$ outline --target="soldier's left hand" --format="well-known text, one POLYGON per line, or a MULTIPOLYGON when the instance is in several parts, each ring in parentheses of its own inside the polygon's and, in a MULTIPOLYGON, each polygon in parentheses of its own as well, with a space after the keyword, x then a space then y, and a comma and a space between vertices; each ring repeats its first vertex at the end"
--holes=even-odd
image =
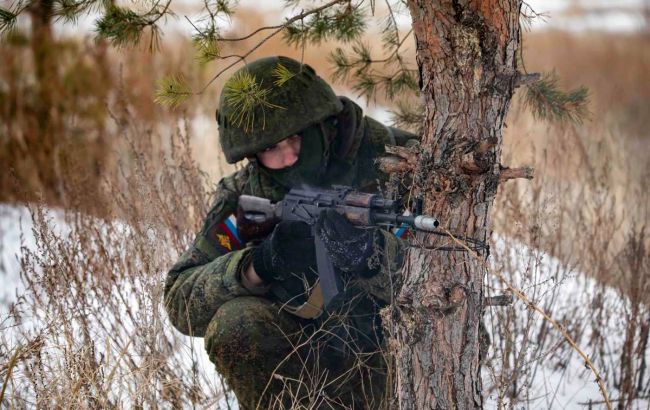
POLYGON ((316 233, 322 240, 334 266, 344 272, 365 277, 373 276, 379 272, 381 260, 380 254, 383 247, 383 237, 378 228, 360 228, 353 225, 343 216, 332 209, 326 209, 320 215, 316 223, 316 233))

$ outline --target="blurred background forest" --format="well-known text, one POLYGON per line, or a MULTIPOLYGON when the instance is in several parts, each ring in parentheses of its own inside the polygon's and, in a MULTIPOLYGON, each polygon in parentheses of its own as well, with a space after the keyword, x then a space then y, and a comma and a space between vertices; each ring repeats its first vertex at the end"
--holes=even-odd
MULTIPOLYGON (((21 261, 24 280, 35 296, 32 307, 60 298, 61 285, 48 282, 67 265, 68 287, 78 285, 77 298, 90 283, 108 299, 112 288, 97 289, 144 267, 157 275, 151 278, 151 286, 158 286, 167 266, 191 238, 208 206, 211 189, 219 178, 235 169, 226 163, 219 149, 214 115, 224 74, 204 89, 212 77, 225 66, 224 62, 198 63, 183 15, 195 14, 198 8, 189 2, 177 4, 177 18, 166 21, 160 42, 146 34, 140 47, 119 49, 94 36, 91 17, 71 24, 50 17, 46 1, 39 2, 0 43, 0 203, 80 212, 105 221, 121 220, 136 230, 125 232, 113 227, 94 230, 88 222, 75 222, 76 237, 42 238, 43 252, 21 261), (158 79, 170 74, 183 76, 195 91, 205 89, 175 109, 153 102, 158 79), (107 231, 119 254, 84 249, 84 237, 102 242, 107 231), (147 236, 149 230, 165 231, 163 244, 147 236), (123 261, 123 255, 138 255, 137 267, 123 261)), ((589 91, 588 113, 581 122, 555 122, 536 118, 525 102, 523 89, 516 94, 507 117, 502 163, 512 167, 529 165, 535 168, 534 180, 511 182, 501 186, 493 216, 495 233, 556 257, 565 266, 584 272, 602 286, 612 286, 631 300, 625 307, 629 345, 614 364, 600 363, 612 371, 611 385, 624 397, 649 395, 650 385, 645 367, 650 316, 650 242, 647 231, 650 212, 650 3, 639 1, 620 2, 562 1, 530 3, 539 15, 523 34, 523 62, 528 72, 556 73, 562 87, 570 90, 585 85, 589 91)), ((248 58, 281 54, 304 60, 329 81, 333 71, 328 56, 338 44, 326 42, 319 47, 296 48, 287 46, 280 37, 271 39, 248 58)), ((243 0, 230 25, 230 36, 245 35, 260 26, 271 24, 281 15, 280 6, 257 6, 243 0)), ((369 114, 389 124, 394 103, 379 95, 371 99, 356 97, 369 114)), ((6 342, 3 359, 30 360, 15 346, 30 346, 37 339, 33 333, 20 342, 6 342)), ((222 54, 238 54, 260 41, 254 37, 233 47, 226 43, 222 54)), ((337 93, 355 97, 354 84, 334 83, 337 93)), ((48 221, 33 210, 34 222, 47 232, 48 221)), ((406 41, 405 55, 414 62, 413 38, 406 41)), ((378 48, 371 29, 363 41, 378 48)), ((181 393, 163 390, 170 402, 181 393)), ((187 394, 198 401, 199 393, 188 387, 187 394)), ((605 337, 593 332, 589 344, 605 337)), ((160 303, 154 297, 140 306, 160 303)), ((70 298, 70 306, 80 302, 70 298)))

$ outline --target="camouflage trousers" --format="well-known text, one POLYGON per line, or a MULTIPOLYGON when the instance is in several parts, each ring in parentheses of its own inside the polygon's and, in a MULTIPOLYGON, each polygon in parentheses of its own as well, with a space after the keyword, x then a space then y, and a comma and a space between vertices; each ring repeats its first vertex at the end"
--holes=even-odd
POLYGON ((381 409, 386 391, 386 364, 381 349, 369 349, 367 344, 356 345, 357 336, 349 326, 349 319, 353 315, 345 315, 343 321, 335 315, 316 321, 301 319, 280 309, 278 305, 263 298, 248 296, 233 299, 222 305, 213 318, 205 334, 205 346, 211 360, 237 397, 241 409, 290 409, 294 408, 327 409, 381 409))

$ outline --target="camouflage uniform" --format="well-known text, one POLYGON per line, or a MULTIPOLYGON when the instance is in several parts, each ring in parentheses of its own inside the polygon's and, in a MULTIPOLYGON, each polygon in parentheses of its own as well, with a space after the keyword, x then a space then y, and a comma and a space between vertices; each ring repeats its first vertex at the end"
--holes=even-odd
MULTIPOLYGON (((218 182, 214 203, 192 245, 179 259, 168 274, 165 286, 165 305, 172 323, 183 334, 204 338, 206 350, 219 372, 234 391, 243 409, 278 407, 309 403, 321 403, 314 408, 377 408, 385 390, 385 362, 378 349, 382 339, 378 310, 390 300, 389 289, 399 262, 400 241, 388 231, 381 231, 384 238, 382 272, 370 278, 358 278, 349 281, 341 303, 333 303, 326 313, 315 319, 302 319, 283 310, 281 305, 308 297, 306 290, 315 282, 316 274, 291 283, 256 287, 244 286, 242 272, 250 265, 252 248, 240 242, 233 223, 238 197, 243 194, 265 197, 274 201, 281 200, 288 190, 269 177, 254 159, 246 167, 218 182), (306 284, 300 290, 295 284, 306 284)), ((413 135, 384 126, 371 118, 364 116, 361 109, 350 100, 341 97, 342 110, 335 118, 333 140, 325 181, 329 184, 349 185, 366 192, 376 191, 383 177, 376 169, 374 161, 387 144, 402 144, 413 135)))

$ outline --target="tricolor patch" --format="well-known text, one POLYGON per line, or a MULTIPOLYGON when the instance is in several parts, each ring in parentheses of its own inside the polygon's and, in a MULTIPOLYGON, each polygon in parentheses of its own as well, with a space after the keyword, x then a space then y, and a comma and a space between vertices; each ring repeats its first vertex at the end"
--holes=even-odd
POLYGON ((221 222, 215 225, 209 230, 208 235, 215 243, 219 247, 223 249, 221 250, 227 252, 240 249, 243 247, 242 241, 238 234, 236 218, 234 214, 232 214, 221 222))
POLYGON ((407 224, 403 224, 398 228, 394 229, 394 235, 400 238, 404 239, 408 238, 409 231, 409 227, 407 224))
POLYGON ((234 214, 232 214, 227 218, 220 224, 219 223, 219 228, 227 235, 230 240, 233 249, 242 249, 242 242, 238 235, 236 218, 234 214))
MULTIPOLYGON (((393 229, 393 232, 396 237, 403 239, 407 239, 409 234, 409 225, 404 223, 402 225, 398 227, 393 229)), ((402 215, 407 216, 411 214, 410 210, 406 210, 402 215)))

